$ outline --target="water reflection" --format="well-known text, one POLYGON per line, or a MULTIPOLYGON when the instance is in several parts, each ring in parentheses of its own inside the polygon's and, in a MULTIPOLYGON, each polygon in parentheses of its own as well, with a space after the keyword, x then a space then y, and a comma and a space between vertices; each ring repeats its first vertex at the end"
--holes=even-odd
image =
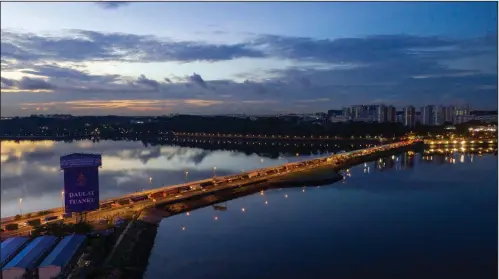
MULTIPOLYGON (((19 213, 19 199, 23 198, 22 207, 23 212, 35 211, 60 206, 60 193, 63 187, 63 177, 59 167, 59 156, 75 152, 103 153, 103 166, 100 171, 101 198, 107 198, 142 190, 156 188, 163 185, 170 185, 212 177, 238 173, 247 170, 261 168, 305 159, 307 157, 323 156, 333 151, 327 150, 302 150, 302 155, 296 156, 295 151, 281 153, 277 148, 278 156, 271 158, 261 155, 222 150, 205 150, 197 148, 174 146, 149 145, 141 142, 123 141, 101 141, 97 142, 87 141, 59 142, 49 141, 1 141, 1 164, 2 216, 11 216, 19 213)), ((453 157, 432 149, 425 150, 423 156, 407 153, 367 163, 362 170, 363 175, 394 169, 400 170, 413 168, 415 164, 433 162, 437 164, 451 163, 468 164, 477 160, 473 157, 498 150, 484 149, 469 150, 465 153, 452 150, 453 157), (468 152, 476 151, 475 155, 468 152)), ((349 172, 342 183, 347 183, 353 174, 349 172)))
MULTIPOLYGON (((75 141, 65 142, 43 141, 1 141, 1 162, 2 216, 11 216, 19 213, 17 201, 22 197, 24 212, 35 211, 60 206, 59 194, 63 187, 63 177, 59 167, 59 157, 70 153, 81 152, 102 153, 103 166, 100 170, 100 192, 103 199, 137 191, 203 179, 214 176, 221 176, 238 173, 245 170, 261 168, 301 160, 308 156, 295 156, 294 152, 287 155, 279 153, 274 159, 251 153, 244 153, 225 150, 207 150, 190 147, 151 145, 140 142, 124 141, 75 141)), ((328 152, 315 149, 312 156, 318 156, 328 152)), ((311 154, 310 150, 304 154, 311 154)))
MULTIPOLYGON (((332 269, 336 278, 476 278, 492 278, 497 269, 497 158, 487 154, 472 162, 436 164, 422 159, 423 154, 406 153, 363 164, 344 170, 347 184, 337 183, 324 187, 302 187, 260 191, 252 195, 226 202, 226 210, 221 212, 209 207, 193 211, 188 215, 178 215, 162 220, 145 278, 173 277, 178 279, 187 278, 331 278, 332 269), (462 261, 466 261, 466 269, 457 268, 462 261), (362 269, 357 268, 362 262, 362 269)), ((446 155, 433 154, 433 160, 446 155)), ((457 153, 457 158, 471 156, 457 153)))

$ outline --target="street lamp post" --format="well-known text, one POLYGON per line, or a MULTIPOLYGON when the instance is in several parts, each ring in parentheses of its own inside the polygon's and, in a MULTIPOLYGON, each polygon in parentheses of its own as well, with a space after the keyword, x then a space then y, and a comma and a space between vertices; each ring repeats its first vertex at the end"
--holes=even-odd
POLYGON ((216 167, 213 167, 213 177, 216 177, 216 167))
POLYGON ((64 191, 61 191, 61 206, 64 212, 64 191))
POLYGON ((23 215, 22 210, 22 198, 20 198, 19 201, 20 215, 22 216, 23 215))

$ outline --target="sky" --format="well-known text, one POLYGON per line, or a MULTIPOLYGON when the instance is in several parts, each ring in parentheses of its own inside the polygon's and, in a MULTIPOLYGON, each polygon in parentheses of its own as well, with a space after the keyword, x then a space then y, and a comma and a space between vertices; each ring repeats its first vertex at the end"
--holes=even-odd
POLYGON ((455 105, 470 104, 472 109, 497 109, 498 83, 497 60, 497 2, 254 2, 223 3, 165 2, 138 3, 112 2, 91 3, 1 2, 1 117, 63 113, 78 115, 167 115, 172 113, 209 115, 218 114, 256 114, 311 113, 360 104, 388 104, 401 108, 407 105, 455 105))

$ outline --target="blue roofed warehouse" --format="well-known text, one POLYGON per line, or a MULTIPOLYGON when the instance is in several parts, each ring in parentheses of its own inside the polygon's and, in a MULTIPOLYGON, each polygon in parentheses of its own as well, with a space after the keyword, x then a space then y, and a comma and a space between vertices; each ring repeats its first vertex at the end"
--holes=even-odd
POLYGON ((54 278, 60 275, 63 271, 71 262, 75 257, 85 241, 86 237, 83 235, 71 235, 65 237, 54 249, 45 259, 38 268, 39 279, 47 279, 54 278))
POLYGON ((36 238, 32 241, 20 252, 9 262, 3 267, 2 272, 2 279, 18 279, 35 272, 39 262, 43 259, 46 254, 51 250, 57 241, 57 237, 51 236, 41 236, 36 238))
POLYGON ((6 263, 12 259, 28 240, 28 238, 24 237, 14 237, 8 239, 1 243, 0 258, 0 267, 3 267, 6 263))

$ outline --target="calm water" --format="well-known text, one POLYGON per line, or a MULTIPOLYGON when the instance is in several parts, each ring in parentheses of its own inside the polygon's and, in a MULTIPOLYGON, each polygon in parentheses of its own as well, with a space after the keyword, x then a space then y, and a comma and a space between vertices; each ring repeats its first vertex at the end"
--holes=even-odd
MULTIPOLYGON (((493 155, 470 155, 455 153, 453 164, 443 156, 432 155, 430 162, 417 153, 413 158, 405 154, 381 163, 373 162, 352 168, 346 180, 328 186, 273 190, 227 202, 228 211, 216 211, 209 207, 166 219, 161 222, 149 262, 146 278, 218 278, 258 278, 468 278, 472 279, 497 278, 497 157, 493 155)), ((167 146, 157 147, 145 147, 139 142, 101 142, 97 144, 85 141, 75 143, 31 142, 1 142, 2 216, 17 214, 21 210, 30 211, 59 206, 62 187, 62 174, 58 169, 59 156, 73 152, 103 152, 103 166, 100 171, 101 195, 104 198, 147 188, 213 176, 213 166, 217 175, 236 173, 242 170, 279 164, 299 159, 296 155, 274 159, 228 151, 215 151, 167 146), (18 201, 19 197, 24 198, 20 209, 18 201)))
POLYGON ((433 162, 423 162, 420 155, 402 165, 376 173, 374 163, 351 169, 351 175, 345 182, 321 187, 274 190, 228 202, 226 213, 207 208, 162 220, 145 278, 240 278, 465 278, 497 278, 497 156, 458 156, 455 164, 445 163, 443 157, 432 156, 433 162))
POLYGON ((225 175, 237 173, 242 171, 270 166, 303 159, 310 156, 298 156, 292 155, 274 159, 254 154, 248 155, 240 152, 222 151, 210 151, 201 149, 173 146, 144 146, 142 142, 108 141, 101 141, 97 143, 90 141, 78 141, 70 143, 47 141, 22 141, 18 143, 11 141, 2 141, 0 145, 1 155, 1 217, 10 216, 24 212, 29 212, 61 206, 61 192, 63 188, 63 174, 59 167, 59 157, 70 153, 79 152, 102 153, 103 167, 99 170, 100 190, 101 199, 122 195, 144 189, 155 188, 165 185, 171 185, 208 178, 214 175, 225 175), (22 197, 22 204, 18 202, 22 197))

